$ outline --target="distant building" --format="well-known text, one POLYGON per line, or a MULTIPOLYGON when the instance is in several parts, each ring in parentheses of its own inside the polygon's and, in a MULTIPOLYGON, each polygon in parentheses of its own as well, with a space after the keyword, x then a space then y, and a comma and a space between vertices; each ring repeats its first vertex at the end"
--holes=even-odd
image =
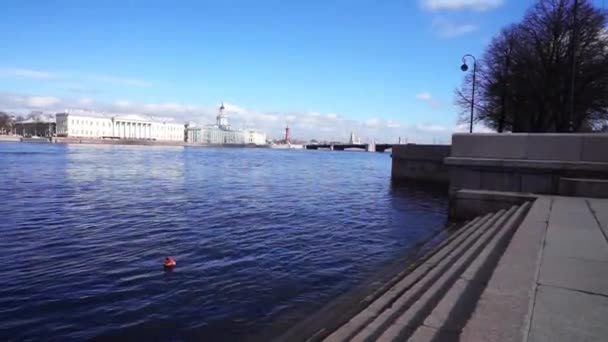
POLYGON ((356 138, 355 135, 355 134, 352 130, 351 132, 349 142, 349 144, 361 144, 361 140, 356 138))
POLYGON ((232 129, 229 123, 227 114, 224 112, 225 108, 222 104, 216 117, 216 124, 201 126, 203 127, 191 126, 186 127, 186 141, 190 143, 197 144, 226 145, 237 144, 244 145, 242 144, 262 145, 266 145, 266 134, 257 131, 253 129, 241 130, 232 129))
POLYGON ((42 137, 51 137, 55 135, 56 131, 56 127, 55 116, 51 114, 45 114, 41 112, 32 112, 29 118, 24 120, 18 121, 15 122, 15 133, 22 136, 27 137, 37 136, 42 137))
POLYGON ((57 132, 57 136, 68 137, 101 138, 130 139, 136 139, 166 141, 184 141, 184 125, 182 124, 156 119, 152 119, 138 115, 109 115, 101 113, 82 111, 67 111, 65 112, 56 114, 57 132))

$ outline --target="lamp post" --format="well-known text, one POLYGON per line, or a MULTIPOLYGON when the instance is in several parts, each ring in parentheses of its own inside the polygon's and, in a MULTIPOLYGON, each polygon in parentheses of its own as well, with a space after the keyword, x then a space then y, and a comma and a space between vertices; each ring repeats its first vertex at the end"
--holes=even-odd
POLYGON ((578 29, 577 13, 578 11, 578 0, 574 0, 573 17, 573 32, 571 42, 571 76, 570 95, 570 99, 569 117, 568 128, 569 132, 574 132, 574 127, 573 125, 574 121, 574 102, 575 96, 576 62, 576 56, 578 29))
POLYGON ((461 65, 461 69, 464 73, 468 70, 468 66, 466 63, 466 57, 470 57, 473 61, 473 73, 472 94, 471 98, 470 119, 470 133, 474 132, 473 131, 473 125, 474 103, 475 91, 476 69, 477 65, 476 63, 476 59, 473 55, 469 54, 467 54, 462 57, 462 60, 463 64, 461 65))

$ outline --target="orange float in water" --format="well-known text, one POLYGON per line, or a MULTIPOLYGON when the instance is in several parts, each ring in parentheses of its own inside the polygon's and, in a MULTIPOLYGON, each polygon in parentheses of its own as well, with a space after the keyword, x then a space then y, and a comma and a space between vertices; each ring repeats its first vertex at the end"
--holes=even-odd
POLYGON ((175 260, 169 257, 167 257, 164 259, 163 266, 166 268, 173 268, 176 264, 175 260))

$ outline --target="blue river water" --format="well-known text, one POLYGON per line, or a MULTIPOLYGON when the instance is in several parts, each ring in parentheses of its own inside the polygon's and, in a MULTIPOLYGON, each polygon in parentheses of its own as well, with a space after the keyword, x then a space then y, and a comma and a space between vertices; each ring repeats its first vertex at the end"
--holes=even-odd
POLYGON ((289 312, 290 319, 310 312, 364 280, 377 269, 445 225, 448 200, 444 192, 417 186, 391 187, 389 153, 377 153, 249 149, 0 143, 0 283, 0 340, 79 340, 92 338, 138 340, 185 340, 234 341, 261 331, 289 312), (166 255, 176 258, 177 266, 172 272, 165 272, 160 264, 166 255))

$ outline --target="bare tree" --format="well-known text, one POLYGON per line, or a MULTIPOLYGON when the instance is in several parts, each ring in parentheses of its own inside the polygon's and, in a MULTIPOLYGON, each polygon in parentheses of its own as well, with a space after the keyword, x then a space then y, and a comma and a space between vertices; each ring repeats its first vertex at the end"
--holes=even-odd
POLYGON ((0 134, 8 134, 12 129, 12 122, 11 118, 8 114, 4 112, 0 112, 0 134))
MULTIPOLYGON (((606 29, 608 18, 605 11, 593 7, 588 1, 579 0, 576 18, 574 14, 574 0, 541 0, 530 8, 521 23, 514 24, 504 29, 492 40, 479 63, 476 87, 476 111, 475 120, 498 131, 529 132, 568 132, 572 128, 576 131, 599 129, 608 119, 608 37, 606 29), (574 104, 570 100, 570 92, 574 83, 574 104), (572 73, 572 59, 576 73, 572 73)), ((471 78, 467 74, 461 88, 456 90, 456 104, 466 112, 470 105, 465 94, 470 94, 471 78)))

